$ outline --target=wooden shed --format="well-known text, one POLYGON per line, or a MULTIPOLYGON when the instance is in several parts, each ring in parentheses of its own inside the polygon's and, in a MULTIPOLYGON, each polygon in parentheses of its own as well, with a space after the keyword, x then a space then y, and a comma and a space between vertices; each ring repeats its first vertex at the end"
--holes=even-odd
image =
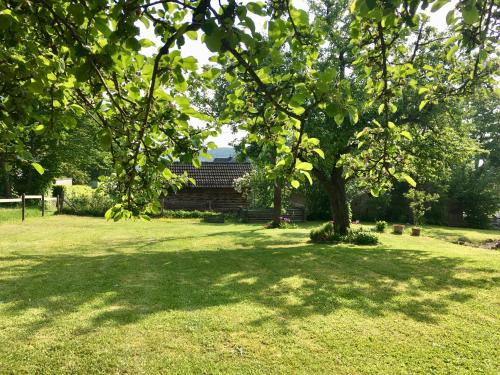
POLYGON ((172 193, 166 197, 163 204, 165 209, 202 210, 211 210, 221 212, 236 212, 247 206, 247 200, 239 193, 234 188, 233 181, 251 171, 250 163, 222 162, 204 162, 200 168, 196 168, 189 164, 174 163, 171 167, 172 172, 176 174, 182 174, 185 172, 196 181, 196 185, 191 184, 185 187, 176 193, 172 193))

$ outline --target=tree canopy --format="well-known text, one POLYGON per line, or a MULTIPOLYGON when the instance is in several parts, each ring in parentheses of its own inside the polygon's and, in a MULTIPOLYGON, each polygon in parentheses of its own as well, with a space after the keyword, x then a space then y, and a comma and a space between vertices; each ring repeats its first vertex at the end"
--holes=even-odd
POLYGON ((276 149, 275 173, 285 174, 293 186, 311 179, 312 157, 324 157, 320 140, 308 133, 307 125, 313 117, 323 117, 337 126, 356 129, 358 122, 363 128, 353 136, 359 140, 357 158, 346 156, 344 162, 361 165, 376 194, 384 189, 388 177, 416 183, 398 164, 402 140, 410 138, 405 123, 397 123, 404 88, 411 87, 418 102, 418 111, 440 103, 444 97, 460 94, 482 82, 492 81, 497 67, 495 44, 498 37, 498 8, 494 0, 463 0, 446 16, 449 29, 442 37, 440 53, 432 63, 420 63, 419 50, 431 43, 426 32, 424 9, 437 10, 449 1, 354 0, 332 24, 325 23, 329 12, 311 14, 294 6, 290 1, 249 2, 197 0, 129 1, 86 0, 65 2, 52 0, 31 2, 1 0, 0 5, 0 78, 0 153, 6 166, 18 158, 43 173, 43 166, 23 141, 26 134, 42 134, 56 139, 77 125, 75 117, 86 115, 98 125, 101 145, 111 154, 116 188, 120 193, 120 201, 106 216, 117 219, 152 212, 157 208, 157 197, 170 186, 180 186, 188 177, 174 175, 167 166, 175 160, 190 161, 195 165, 212 144, 206 142, 206 137, 216 134, 219 123, 241 120, 241 128, 250 131, 249 140, 266 143, 271 137, 276 149), (190 80, 195 78, 210 88, 222 72, 228 83, 224 115, 215 120, 193 105, 186 91, 190 80), (187 38, 200 39, 214 55, 212 67, 200 71, 195 57, 182 55, 180 49, 187 38), (142 48, 154 46, 154 42, 141 36, 139 23, 152 30, 162 44, 153 56, 144 55, 142 48), (341 55, 349 58, 349 69, 339 61, 332 63, 328 52, 335 49, 338 36, 347 50, 341 55), (190 122, 194 117, 207 122, 208 126, 200 128, 190 122), (256 19, 265 21, 263 29, 256 27, 256 19), (360 80, 351 82, 352 73, 360 80))

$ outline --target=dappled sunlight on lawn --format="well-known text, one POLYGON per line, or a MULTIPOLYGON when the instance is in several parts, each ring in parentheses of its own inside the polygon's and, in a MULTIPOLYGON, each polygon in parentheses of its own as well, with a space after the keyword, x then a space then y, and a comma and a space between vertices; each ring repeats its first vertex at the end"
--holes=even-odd
MULTIPOLYGON (((126 222, 115 224, 93 219, 59 217, 31 223, 20 228, 7 224, 0 227, 10 237, 0 236, 0 337, 16 343, 20 356, 34 344, 40 348, 58 347, 60 342, 78 352, 81 346, 95 350, 110 350, 121 358, 127 350, 129 337, 133 337, 138 350, 147 352, 147 345, 183 358, 195 350, 203 363, 212 352, 244 359, 248 352, 259 353, 270 363, 279 355, 301 356, 305 362, 311 351, 327 360, 331 351, 347 351, 351 357, 357 344, 374 354, 373 361, 392 347, 401 348, 403 339, 407 356, 413 353, 412 345, 424 345, 457 325, 464 326, 464 331, 453 329, 454 335, 474 334, 473 342, 477 343, 486 325, 490 327, 496 324, 491 305, 498 296, 499 270, 497 252, 460 246, 428 237, 414 238, 389 234, 381 235, 382 244, 372 247, 348 245, 319 245, 308 242, 308 227, 289 230, 266 230, 259 226, 232 224, 206 225, 192 220, 180 221, 126 222), (371 347, 371 336, 380 342, 377 347, 371 347), (147 344, 148 337, 160 342, 147 344), (81 221, 84 230, 76 231, 81 221)), ((457 341, 450 341, 451 349, 457 341)))
MULTIPOLYGON (((249 301, 274 308, 277 314, 293 319, 313 314, 330 314, 341 308, 347 308, 374 317, 396 312, 418 321, 439 322, 439 316, 447 313, 450 303, 467 300, 471 296, 465 291, 491 288, 498 274, 494 268, 478 268, 464 267, 464 260, 456 257, 435 256, 426 251, 389 248, 383 245, 372 248, 323 245, 315 245, 305 242, 304 233, 282 232, 269 235, 259 230, 225 232, 215 229, 205 237, 231 237, 234 248, 200 249, 177 248, 175 252, 168 248, 172 238, 168 236, 147 240, 124 239, 101 245, 99 252, 108 254, 94 256, 88 253, 87 244, 72 249, 73 254, 30 255, 14 254, 2 258, 0 298, 3 302, 2 312, 17 316, 34 308, 43 310, 46 317, 31 324, 46 323, 77 310, 91 301, 101 298, 103 311, 92 318, 89 324, 97 326, 104 323, 127 324, 159 311, 203 309, 212 306, 249 301), (294 303, 287 303, 293 297, 294 303)), ((179 241, 194 237, 191 232, 174 238, 179 241)))

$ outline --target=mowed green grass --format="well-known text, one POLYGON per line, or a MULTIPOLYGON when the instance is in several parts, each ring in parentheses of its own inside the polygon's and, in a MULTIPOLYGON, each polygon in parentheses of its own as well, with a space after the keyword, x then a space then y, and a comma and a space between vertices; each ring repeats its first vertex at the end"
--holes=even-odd
MULTIPOLYGON (((106 222, 102 219, 63 216, 29 219, 24 223, 0 223, 0 373, 55 374, 348 374, 499 374, 500 260, 498 251, 455 245, 437 238, 381 235, 382 244, 375 247, 309 244, 307 238, 308 229, 266 230, 257 225, 201 223, 197 220, 155 220, 151 222, 106 222)), ((499 237, 500 232, 487 232, 488 237, 499 237)))

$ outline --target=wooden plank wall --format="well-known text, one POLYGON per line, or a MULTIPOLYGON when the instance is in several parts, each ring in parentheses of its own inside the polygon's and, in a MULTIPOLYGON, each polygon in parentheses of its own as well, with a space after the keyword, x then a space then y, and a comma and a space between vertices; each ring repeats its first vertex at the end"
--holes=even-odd
POLYGON ((211 210, 219 212, 236 212, 247 206, 247 201, 242 195, 231 188, 185 188, 176 193, 172 193, 165 198, 163 203, 165 209, 194 210, 211 210))

